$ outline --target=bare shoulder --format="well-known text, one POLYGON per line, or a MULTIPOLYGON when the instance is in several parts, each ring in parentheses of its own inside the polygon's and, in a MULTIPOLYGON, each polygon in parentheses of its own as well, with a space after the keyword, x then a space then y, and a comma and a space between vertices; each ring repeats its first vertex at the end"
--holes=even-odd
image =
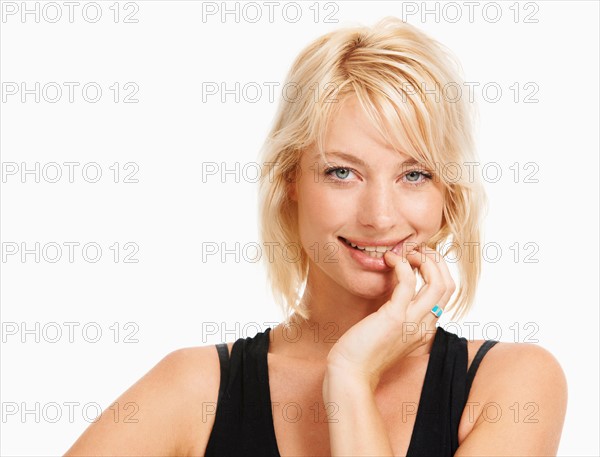
MULTIPOLYGON (((206 346, 182 348, 167 355, 161 362, 164 366, 162 370, 162 381, 175 396, 178 406, 175 417, 172 422, 181 432, 180 443, 176 455, 204 455, 211 431, 214 424, 220 380, 220 364, 217 350, 214 344, 206 346)), ((233 343, 228 343, 228 350, 230 354, 233 343)))
MULTIPOLYGON (((550 351, 538 344, 522 343, 498 342, 484 356, 477 371, 462 419, 461 428, 463 432, 459 438, 461 445, 457 456, 475 453, 485 453, 490 445, 490 451, 500 449, 522 455, 555 455, 559 442, 567 407, 567 380, 560 363, 550 351)), ((469 359, 475 355, 470 353, 469 359)))
POLYGON ((544 388, 557 394, 562 391, 566 392, 566 378, 563 370, 559 362, 550 351, 538 344, 524 343, 497 342, 486 354, 482 360, 475 379, 480 378, 485 378, 485 384, 489 385, 492 391, 502 387, 512 390, 517 389, 525 389, 532 387, 539 391, 540 387, 536 382, 543 380, 545 384, 544 388))
POLYGON ((102 414, 100 420, 90 425, 67 452, 65 456, 106 455, 129 455, 133 456, 154 455, 203 455, 213 425, 220 380, 220 371, 218 353, 214 345, 178 349, 166 355, 150 370, 120 396, 116 401, 119 405, 134 404, 136 409, 135 422, 113 421, 113 416, 102 414))

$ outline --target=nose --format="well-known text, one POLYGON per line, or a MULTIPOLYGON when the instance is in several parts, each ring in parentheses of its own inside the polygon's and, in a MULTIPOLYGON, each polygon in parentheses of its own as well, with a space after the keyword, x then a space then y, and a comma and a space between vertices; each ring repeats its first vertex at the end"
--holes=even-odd
POLYGON ((373 182, 365 187, 359 206, 359 223, 365 227, 369 227, 375 232, 382 234, 391 231, 402 217, 399 206, 399 200, 392 185, 381 182, 373 182))

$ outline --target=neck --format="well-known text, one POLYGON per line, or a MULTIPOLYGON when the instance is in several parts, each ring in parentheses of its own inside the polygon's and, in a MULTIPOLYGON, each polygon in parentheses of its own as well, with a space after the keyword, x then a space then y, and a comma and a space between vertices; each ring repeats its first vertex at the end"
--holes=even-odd
MULTIPOLYGON (((309 319, 304 319, 295 313, 291 316, 287 323, 280 324, 273 329, 270 352, 289 357, 301 359, 325 365, 327 356, 333 346, 346 331, 372 313, 378 311, 380 307, 390 299, 391 291, 384 296, 373 298, 367 298, 353 294, 329 278, 309 273, 307 284, 301 303, 309 310, 309 319)), ((415 357, 429 355, 433 341, 433 337, 424 345, 411 352, 407 357, 415 357)))

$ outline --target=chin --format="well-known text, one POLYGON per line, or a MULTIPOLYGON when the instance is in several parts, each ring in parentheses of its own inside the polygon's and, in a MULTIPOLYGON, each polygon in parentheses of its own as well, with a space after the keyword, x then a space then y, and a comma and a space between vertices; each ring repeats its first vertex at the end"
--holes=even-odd
POLYGON ((357 283, 356 281, 351 281, 351 285, 347 289, 351 294, 362 298, 371 300, 389 297, 394 289, 394 284, 389 283, 389 281, 383 280, 380 274, 378 278, 371 281, 361 281, 357 283))

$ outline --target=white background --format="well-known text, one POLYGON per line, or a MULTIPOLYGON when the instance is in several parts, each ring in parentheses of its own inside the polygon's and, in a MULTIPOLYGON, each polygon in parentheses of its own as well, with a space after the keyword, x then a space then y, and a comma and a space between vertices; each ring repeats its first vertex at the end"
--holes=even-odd
MULTIPOLYGON (((202 261, 202 243, 223 243, 229 249, 258 241, 256 184, 234 174, 202 177, 202 163, 214 162, 232 169, 258 162, 258 151, 272 122, 277 102, 269 99, 264 82, 281 83, 298 52, 317 36, 345 25, 370 24, 387 15, 401 16, 416 7, 419 13, 404 17, 449 47, 461 60, 467 81, 480 83, 474 93, 481 114, 477 136, 481 165, 494 162, 503 171, 499 182, 485 182, 491 205, 484 229, 486 243, 497 243, 503 253, 497 261, 486 261, 475 308, 465 320, 478 326, 475 336, 505 341, 536 342, 555 354, 567 375, 570 401, 558 455, 598 456, 598 2, 498 2, 503 17, 492 23, 497 10, 480 1, 470 22, 468 6, 458 1, 458 9, 439 3, 439 12, 421 18, 422 2, 339 2, 329 5, 300 2, 301 18, 293 24, 294 8, 284 18, 282 1, 270 23, 267 6, 261 4, 262 18, 251 24, 256 11, 238 3, 240 15, 202 17, 202 2, 139 1, 133 5, 118 4, 119 21, 115 24, 113 2, 99 2, 103 17, 91 24, 96 11, 81 1, 70 24, 68 7, 59 1, 63 18, 51 24, 57 10, 39 3, 40 17, 9 15, 4 1, 1 28, 1 79, 4 85, 1 112, 1 159, 4 166, 78 162, 74 183, 68 182, 67 167, 59 183, 35 182, 35 176, 3 173, 1 204, 3 252, 15 243, 48 245, 48 258, 55 254, 48 243, 79 242, 73 264, 64 245, 63 257, 56 263, 13 254, 2 260, 1 293, 2 347, 1 394, 4 413, 16 404, 20 411, 2 418, 2 455, 62 455, 88 425, 81 408, 88 403, 106 407, 169 352, 182 347, 205 345, 250 336, 282 319, 269 293, 262 264, 228 255, 223 263, 217 254, 202 261), (257 84, 266 89, 256 103, 230 94, 222 104, 219 94, 202 100, 202 82, 257 84), (6 82, 47 85, 61 85, 65 91, 56 103, 8 94, 6 82), (84 163, 97 162, 103 173, 99 183, 87 183, 81 175, 84 163), (81 244, 99 243, 103 255, 96 264, 82 259, 81 244), (85 102, 80 88, 93 81, 104 90, 98 103, 85 102), (495 104, 480 89, 487 82, 500 86, 503 94, 495 104), (128 161, 138 164, 137 183, 122 183, 128 161), (123 103, 125 83, 137 84, 136 103, 123 103), (137 245, 136 263, 123 263, 128 241, 137 245), (81 330, 88 323, 88 340, 99 327, 103 334, 97 343, 88 342, 81 330), (535 183, 525 183, 529 162, 536 164, 535 183), (71 104, 65 82, 78 82, 71 104), (33 409, 38 402, 41 414, 20 415, 22 407, 33 409), (117 161, 122 170, 117 184, 110 166, 117 161), (77 322, 72 343, 65 322, 77 322), (118 104, 110 87, 117 81, 121 90, 118 104), (120 262, 114 262, 113 243, 119 242, 120 262), (63 329, 62 337, 52 344, 56 324, 63 329), (62 416, 52 424, 57 412, 50 404, 60 404, 62 416), (71 422, 67 402, 76 402, 71 422), (123 342, 134 330, 137 343, 123 342), (516 180, 511 166, 516 163, 521 172, 516 180), (138 23, 123 23, 128 12, 138 23), (458 10, 463 18, 452 24, 458 10), (525 103, 527 94, 537 103, 525 103)), ((86 409, 91 421, 96 410, 86 409)))

